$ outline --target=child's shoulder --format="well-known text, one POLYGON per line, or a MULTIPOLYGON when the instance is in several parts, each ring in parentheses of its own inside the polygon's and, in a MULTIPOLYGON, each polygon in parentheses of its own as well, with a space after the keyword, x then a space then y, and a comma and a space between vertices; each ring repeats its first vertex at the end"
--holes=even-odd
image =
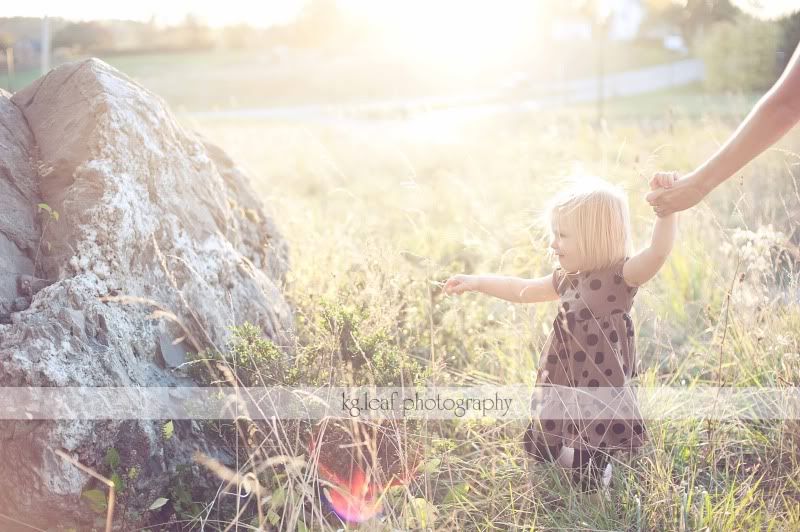
MULTIPOLYGON (((598 283, 594 283, 596 287, 602 286, 602 279, 608 279, 612 286, 616 286, 621 285, 627 288, 636 288, 628 283, 624 277, 623 272, 625 263, 631 258, 627 256, 619 260, 608 266, 592 270, 586 272, 586 279, 588 279, 590 284, 594 281, 601 281, 598 283)), ((633 292, 631 289, 629 292, 633 292)))

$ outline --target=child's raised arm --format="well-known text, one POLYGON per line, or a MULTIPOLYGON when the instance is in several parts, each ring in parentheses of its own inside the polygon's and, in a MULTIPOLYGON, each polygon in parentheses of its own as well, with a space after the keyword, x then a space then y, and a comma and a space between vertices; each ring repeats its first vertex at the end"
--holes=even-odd
POLYGON ((553 274, 539 278, 529 279, 514 277, 491 275, 456 275, 449 278, 445 283, 444 290, 446 294, 460 294, 466 291, 476 291, 515 303, 532 303, 556 300, 559 296, 553 285, 553 274))
MULTIPOLYGON (((655 276, 666 261, 672 249, 677 231, 677 215, 673 213, 663 217, 658 217, 654 227, 650 245, 627 261, 623 268, 623 277, 630 286, 640 286, 655 276)), ((652 189, 671 187, 677 177, 677 172, 659 172, 653 178, 650 184, 652 189)))

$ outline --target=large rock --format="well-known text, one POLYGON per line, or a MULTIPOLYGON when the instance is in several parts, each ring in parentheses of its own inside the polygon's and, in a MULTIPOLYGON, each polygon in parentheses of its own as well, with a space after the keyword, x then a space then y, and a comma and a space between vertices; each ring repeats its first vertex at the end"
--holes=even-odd
POLYGON ((9 100, 10 95, 0 88, 0 195, 2 208, 0 210, 0 323, 8 321, 10 312, 21 308, 14 309, 15 305, 20 306, 17 284, 18 275, 32 275, 34 271, 33 257, 35 259, 40 232, 35 214, 38 197, 37 187, 38 177, 36 172, 33 148, 34 144, 33 137, 20 110, 9 100))
MULTIPOLYGON (((251 321, 290 356, 293 317, 281 291, 287 265, 287 246, 272 221, 266 216, 245 177, 223 151, 181 128, 163 101, 102 61, 94 59, 59 67, 11 97, 0 95, 0 314, 0 386, 156 386, 193 385, 184 372, 171 369, 184 361, 188 352, 227 346, 230 325, 251 321), (174 313, 181 325, 151 316, 157 307, 174 313), (58 217, 36 207, 44 202, 58 217), (100 300, 113 295, 123 300, 100 300)), ((71 520, 82 524, 95 517, 81 494, 91 478, 52 453, 51 449, 62 448, 100 471, 108 448, 118 449, 124 468, 137 465, 141 473, 126 492, 132 509, 143 509, 163 493, 176 465, 188 463, 195 448, 228 462, 224 449, 207 440, 194 423, 184 422, 168 442, 159 433, 163 422, 143 420, 101 422, 43 421, 0 421, 0 512, 42 527, 71 520)))

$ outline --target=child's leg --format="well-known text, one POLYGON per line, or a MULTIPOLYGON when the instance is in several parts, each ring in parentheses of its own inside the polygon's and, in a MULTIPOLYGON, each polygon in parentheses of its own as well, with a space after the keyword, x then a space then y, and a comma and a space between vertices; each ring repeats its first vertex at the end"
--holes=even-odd
POLYGON ((532 422, 526 431, 524 437, 524 446, 530 458, 538 462, 555 462, 560 456, 563 444, 559 443, 554 445, 547 445, 542 432, 536 429, 534 421, 532 422))
POLYGON ((610 481, 611 469, 610 456, 605 452, 597 450, 574 450, 573 455, 572 466, 574 470, 573 477, 573 481, 584 490, 594 490, 601 486, 606 487, 610 481))

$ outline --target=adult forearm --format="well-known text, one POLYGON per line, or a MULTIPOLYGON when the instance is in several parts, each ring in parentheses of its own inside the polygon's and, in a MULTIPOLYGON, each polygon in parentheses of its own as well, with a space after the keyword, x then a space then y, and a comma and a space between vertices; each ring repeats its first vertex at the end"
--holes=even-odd
POLYGON ((521 302, 521 294, 524 288, 524 280, 520 278, 515 277, 492 275, 477 275, 477 290, 485 294, 512 302, 521 302))
POLYGON ((790 95, 783 91, 773 91, 766 94, 727 141, 712 157, 693 172, 700 185, 704 187, 706 192, 712 189, 739 171, 749 162, 785 135, 800 119, 800 102, 796 103, 798 95, 790 95))

